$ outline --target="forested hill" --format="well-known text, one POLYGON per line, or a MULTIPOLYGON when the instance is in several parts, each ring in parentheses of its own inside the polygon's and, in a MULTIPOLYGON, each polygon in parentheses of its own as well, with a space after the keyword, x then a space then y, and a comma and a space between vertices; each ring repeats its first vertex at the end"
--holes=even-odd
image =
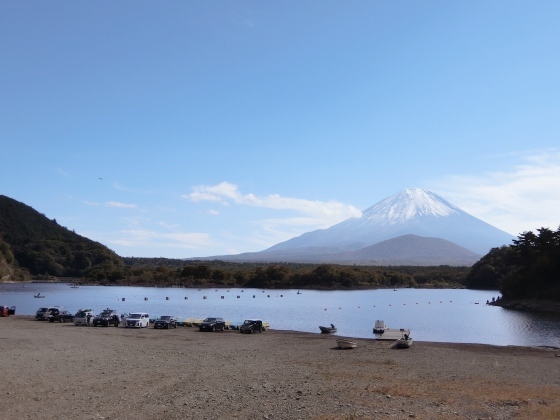
POLYGON ((560 302, 560 227, 555 231, 545 228, 537 229, 537 233, 530 231, 519 235, 518 239, 513 241, 513 245, 493 249, 473 266, 466 279, 468 288, 499 289, 505 301, 510 300, 542 300, 560 302))
POLYGON ((103 245, 81 236, 58 224, 55 219, 51 220, 27 205, 0 194, 0 242, 4 261, 12 261, 2 269, 6 274, 0 273, 2 277, 11 274, 7 272, 18 267, 23 268, 33 275, 81 277, 86 273, 98 269, 106 273, 123 266, 122 258, 103 245))

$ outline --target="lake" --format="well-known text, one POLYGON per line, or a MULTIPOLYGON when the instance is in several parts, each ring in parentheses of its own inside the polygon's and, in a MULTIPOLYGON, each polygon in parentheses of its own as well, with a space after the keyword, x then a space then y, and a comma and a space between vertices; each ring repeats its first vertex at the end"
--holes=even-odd
POLYGON ((411 328, 411 336, 419 341, 495 344, 494 345, 542 346, 560 347, 560 316, 519 312, 487 305, 487 301, 500 294, 496 291, 486 291, 459 289, 395 289, 343 291, 293 290, 161 288, 137 287, 82 286, 73 288, 66 284, 37 283, 0 284, 0 305, 16 306, 16 315, 33 315, 40 306, 62 306, 74 314, 78 309, 92 308, 96 313, 108 307, 121 313, 148 312, 151 317, 159 315, 175 315, 181 319, 217 316, 237 323, 249 318, 258 318, 270 323, 271 329, 319 333, 318 326, 334 324, 338 330, 338 335, 362 338, 373 338, 372 329, 376 319, 384 320, 390 328, 411 328), (33 298, 38 292, 46 298, 33 298))

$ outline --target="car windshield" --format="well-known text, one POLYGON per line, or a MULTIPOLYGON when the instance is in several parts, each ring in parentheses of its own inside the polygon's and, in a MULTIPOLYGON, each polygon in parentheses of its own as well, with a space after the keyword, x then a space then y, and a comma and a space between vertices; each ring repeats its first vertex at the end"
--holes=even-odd
POLYGON ((158 319, 163 320, 170 320, 171 318, 171 316, 162 316, 158 319))
POLYGON ((139 319, 141 318, 141 314, 131 314, 131 315, 127 317, 130 319, 139 319))
POLYGON ((217 318, 207 318, 202 322, 213 322, 217 320, 217 318))
POLYGON ((253 324, 257 321, 251 320, 245 320, 244 323, 246 325, 253 324))
POLYGON ((100 317, 104 317, 111 316, 111 312, 101 312, 103 313, 99 314, 100 317))
POLYGON ((45 312, 49 309, 47 308, 41 308, 37 311, 40 312, 45 312))

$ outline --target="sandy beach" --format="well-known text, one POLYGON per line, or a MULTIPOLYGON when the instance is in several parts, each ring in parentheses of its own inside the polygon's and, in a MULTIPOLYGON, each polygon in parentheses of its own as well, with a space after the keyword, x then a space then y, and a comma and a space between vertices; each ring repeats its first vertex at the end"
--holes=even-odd
POLYGON ((338 350, 335 336, 272 330, 259 334, 245 335, 233 330, 213 333, 187 327, 168 330, 78 327, 68 323, 52 323, 36 321, 30 315, 0 318, 0 366, 3 378, 0 384, 0 410, 6 418, 27 419, 58 419, 65 418, 98 419, 297 419, 379 418, 544 419, 560 418, 560 350, 521 347, 415 342, 411 349, 393 350, 390 342, 359 339, 357 349, 338 350))

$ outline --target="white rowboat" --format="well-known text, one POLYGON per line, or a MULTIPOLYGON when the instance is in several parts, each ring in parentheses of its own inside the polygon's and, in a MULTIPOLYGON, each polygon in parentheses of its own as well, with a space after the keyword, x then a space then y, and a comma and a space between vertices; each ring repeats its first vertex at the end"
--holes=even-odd
POLYGON ((347 339, 341 338, 343 339, 337 339, 336 341, 339 348, 344 349, 352 349, 357 347, 357 341, 353 339, 347 339))

